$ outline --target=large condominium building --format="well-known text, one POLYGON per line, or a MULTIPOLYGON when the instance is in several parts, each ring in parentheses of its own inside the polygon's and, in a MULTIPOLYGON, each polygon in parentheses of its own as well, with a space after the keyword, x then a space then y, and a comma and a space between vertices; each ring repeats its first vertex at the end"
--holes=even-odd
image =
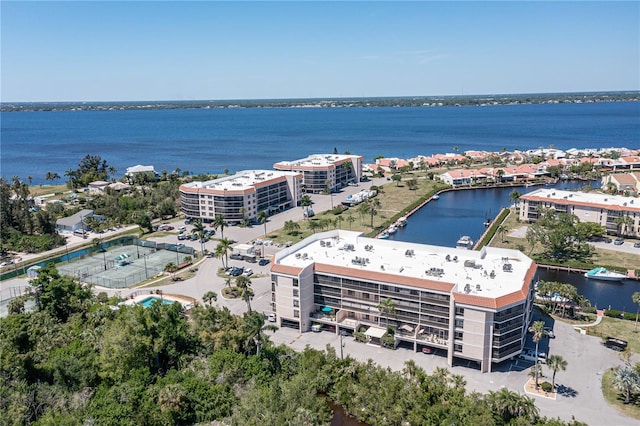
POLYGON ((275 170, 290 171, 294 171, 302 174, 305 192, 310 193, 321 193, 327 190, 335 191, 351 183, 355 183, 359 182, 362 176, 362 167, 363 157, 354 155, 324 154, 315 154, 302 159, 291 161, 284 161, 274 164, 275 170))
POLYGON ((607 233, 639 237, 640 233, 640 199, 632 197, 618 196, 596 193, 577 192, 552 189, 539 189, 520 197, 520 220, 528 222, 535 222, 540 217, 542 210, 551 209, 555 211, 575 215, 582 222, 593 222, 605 227, 607 233))
POLYGON ((531 316, 536 265, 530 258, 515 250, 488 248, 477 251, 367 238, 356 232, 336 230, 313 235, 298 243, 277 253, 271 269, 272 283, 272 305, 279 326, 296 328, 301 332, 329 329, 337 333, 360 331, 370 343, 377 344, 387 340, 388 327, 394 328, 394 345, 417 351, 439 349, 448 356, 449 366, 455 358, 476 361, 483 372, 490 371, 492 364, 514 357, 522 350, 531 316), (385 304, 391 304, 393 309, 384 309, 385 304))
POLYGON ((299 173, 263 170, 239 171, 234 175, 228 176, 205 182, 191 182, 180 186, 181 210, 187 217, 201 219, 206 222, 213 221, 216 215, 222 215, 227 222, 243 221, 243 219, 254 220, 259 212, 264 211, 271 214, 299 205, 302 193, 302 177, 299 173))

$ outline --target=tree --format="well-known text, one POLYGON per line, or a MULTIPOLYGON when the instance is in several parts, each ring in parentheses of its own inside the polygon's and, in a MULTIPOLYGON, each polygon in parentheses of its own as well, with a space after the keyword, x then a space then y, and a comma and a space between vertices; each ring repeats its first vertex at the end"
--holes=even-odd
POLYGON ((555 389, 555 376, 558 371, 565 371, 567 366, 567 361, 560 355, 555 354, 550 356, 547 360, 547 367, 553 371, 552 380, 552 385, 555 389))
POLYGON ((248 312, 250 315, 252 311, 250 302, 254 295, 253 291, 250 286, 251 286, 251 282, 250 278, 243 275, 241 275, 235 278, 236 285, 241 292, 241 296, 247 305, 248 312))
POLYGON ((365 202, 363 202, 358 205, 357 212, 359 213, 360 217, 360 222, 361 226, 364 225, 364 217, 369 211, 369 203, 365 202))
POLYGON ((518 191, 514 189, 514 190, 511 191, 509 195, 509 199, 510 203, 516 203, 516 206, 522 194, 518 191))
MULTIPOLYGON (((303 210, 303 213, 306 212, 307 208, 311 206, 312 205, 312 201, 310 196, 305 194, 301 197, 300 204, 303 210)), ((305 214, 304 216, 308 218, 309 217, 305 214)))
POLYGON ((52 317, 56 318, 62 322, 66 322, 71 315, 86 309, 86 304, 91 298, 91 291, 90 287, 80 284, 76 279, 60 275, 57 270, 54 264, 50 263, 39 270, 37 278, 33 280, 32 284, 36 289, 36 299, 38 310, 48 312, 52 317))
POLYGON ((224 267, 226 268, 228 264, 228 252, 233 250, 232 245, 232 240, 222 238, 219 242, 216 248, 214 253, 215 257, 221 259, 224 267))
POLYGON ((170 262, 165 265, 164 270, 165 272, 169 272, 171 277, 172 282, 174 279, 174 274, 177 270, 178 269, 176 264, 172 262, 170 262))
POLYGON ((249 342, 253 342, 256 348, 256 355, 260 355, 260 347, 268 340, 264 333, 265 330, 273 331, 277 331, 278 327, 272 324, 265 324, 264 317, 263 315, 257 312, 252 312, 250 311, 244 315, 244 329, 247 334, 246 346, 249 347, 249 342))
POLYGON ((618 229, 618 235, 620 236, 624 235, 623 230, 626 232, 627 228, 631 225, 633 225, 633 220, 630 216, 626 215, 615 218, 614 223, 618 229))
POLYGON ((356 220, 353 216, 349 215, 346 218, 346 219, 349 224, 349 229, 351 232, 352 228, 352 223, 356 220))
POLYGON ((635 324, 634 328, 634 332, 637 332, 638 321, 638 317, 640 313, 640 292, 634 292, 632 295, 632 301, 637 305, 638 305, 636 316, 635 324))
POLYGON ((223 215, 219 214, 217 214, 213 222, 214 226, 214 229, 220 229, 221 235, 221 239, 224 239, 224 227, 228 225, 227 224, 225 220, 223 215))
POLYGON ((380 201, 376 198, 368 200, 368 206, 369 204, 368 210, 371 220, 370 227, 373 228, 373 218, 378 212, 381 207, 381 205, 380 201))
POLYGON ((308 226, 310 230, 314 233, 319 229, 323 226, 322 225, 319 221, 315 220, 313 220, 309 222, 308 226))
POLYGON ((624 394, 625 400, 625 404, 629 404, 630 398, 632 392, 640 390, 640 378, 637 372, 629 365, 624 365, 614 369, 613 380, 613 385, 624 394))
POLYGON ((398 187, 400 182, 402 179, 402 178, 401 174, 393 174, 392 177, 392 182, 393 180, 396 184, 396 187, 398 187))
POLYGON ((203 301, 210 306, 211 306, 213 302, 217 301, 217 295, 215 292, 211 291, 207 291, 203 296, 203 301))
POLYGON ((291 220, 287 220, 284 224, 284 229, 287 234, 292 235, 297 234, 300 229, 300 225, 298 223, 291 220))
MULTIPOLYGON (((533 333, 532 339, 535 344, 536 358, 535 366, 538 367, 539 360, 538 355, 539 342, 542 338, 544 334, 544 325, 545 325, 544 321, 535 321, 529 329, 529 331, 533 333)), ((535 380, 536 390, 539 386, 538 379, 539 373, 539 369, 535 369, 535 380)))
POLYGON ((259 223, 264 225, 264 235, 266 238, 267 233, 266 226, 268 215, 266 211, 261 211, 257 213, 257 218, 259 222, 259 223))
POLYGON ((523 417, 533 424, 538 417, 539 413, 532 398, 515 392, 503 387, 498 391, 489 391, 489 393, 485 398, 492 411, 501 416, 505 424, 511 424, 512 419, 523 417))
POLYGON ((409 190, 413 190, 417 189, 418 183, 416 179, 414 178, 411 179, 407 181, 407 185, 409 189, 409 190))
POLYGON ((497 231, 501 236, 501 242, 504 243, 504 235, 508 229, 504 224, 502 224, 497 227, 497 231))
POLYGON ((202 221, 203 220, 198 219, 193 222, 193 231, 191 231, 197 235, 200 242, 202 255, 204 256, 204 250, 205 232, 205 227, 202 221))
POLYGON ((388 298, 385 298, 375 307, 385 314, 387 322, 387 328, 389 325, 389 315, 395 315, 396 312, 395 307, 395 303, 392 299, 388 298))

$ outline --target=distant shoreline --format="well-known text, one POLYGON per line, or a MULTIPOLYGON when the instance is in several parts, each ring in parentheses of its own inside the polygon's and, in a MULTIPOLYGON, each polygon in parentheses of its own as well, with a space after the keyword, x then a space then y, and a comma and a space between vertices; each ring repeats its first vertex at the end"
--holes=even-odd
POLYGON ((634 102, 640 101, 640 91, 629 91, 555 93, 533 94, 499 94, 444 96, 410 96, 388 97, 336 98, 232 100, 199 100, 179 101, 175 100, 153 101, 93 101, 43 102, 0 102, 0 112, 70 111, 102 111, 135 110, 188 109, 262 108, 364 108, 387 107, 444 107, 522 105, 552 103, 634 102))

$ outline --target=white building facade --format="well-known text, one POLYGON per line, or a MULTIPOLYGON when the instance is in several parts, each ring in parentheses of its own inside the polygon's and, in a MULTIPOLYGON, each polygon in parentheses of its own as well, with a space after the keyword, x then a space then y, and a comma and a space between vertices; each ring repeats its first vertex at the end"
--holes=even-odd
POLYGON ((222 215, 227 222, 239 222, 245 219, 255 220, 259 212, 264 211, 270 214, 276 213, 299 205, 302 194, 302 175, 295 172, 285 172, 269 170, 239 171, 234 175, 203 182, 191 182, 180 186, 181 211, 188 217, 209 222, 213 221, 217 215, 222 215))
POLYGON ((362 179, 362 169, 363 157, 354 155, 324 154, 314 154, 305 158, 293 161, 284 161, 274 164, 274 169, 282 171, 293 171, 302 174, 305 192, 310 193, 321 193, 327 190, 333 192, 341 188, 346 186, 350 183, 356 184, 362 179))
POLYGON ((296 328, 301 332, 327 330, 337 333, 363 333, 370 343, 378 344, 392 328, 394 345, 417 351, 442 350, 451 366, 456 358, 478 362, 482 371, 490 371, 492 364, 517 356, 523 348, 532 310, 536 264, 520 251, 492 248, 475 251, 368 238, 357 232, 335 230, 314 235, 277 253, 272 264, 272 306, 279 326, 296 328), (381 307, 388 298, 394 309, 389 314, 381 307))

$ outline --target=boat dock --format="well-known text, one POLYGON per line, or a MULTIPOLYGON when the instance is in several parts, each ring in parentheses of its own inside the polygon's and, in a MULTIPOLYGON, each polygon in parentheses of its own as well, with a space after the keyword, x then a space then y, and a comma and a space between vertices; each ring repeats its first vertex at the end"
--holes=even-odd
MULTIPOLYGON (((579 268, 574 268, 562 266, 551 265, 537 264, 538 268, 554 271, 560 271, 572 273, 576 273, 583 274, 589 270, 585 269, 579 268)), ((628 269, 626 275, 627 275, 627 279, 631 280, 640 281, 640 276, 636 276, 634 269, 628 269)))

